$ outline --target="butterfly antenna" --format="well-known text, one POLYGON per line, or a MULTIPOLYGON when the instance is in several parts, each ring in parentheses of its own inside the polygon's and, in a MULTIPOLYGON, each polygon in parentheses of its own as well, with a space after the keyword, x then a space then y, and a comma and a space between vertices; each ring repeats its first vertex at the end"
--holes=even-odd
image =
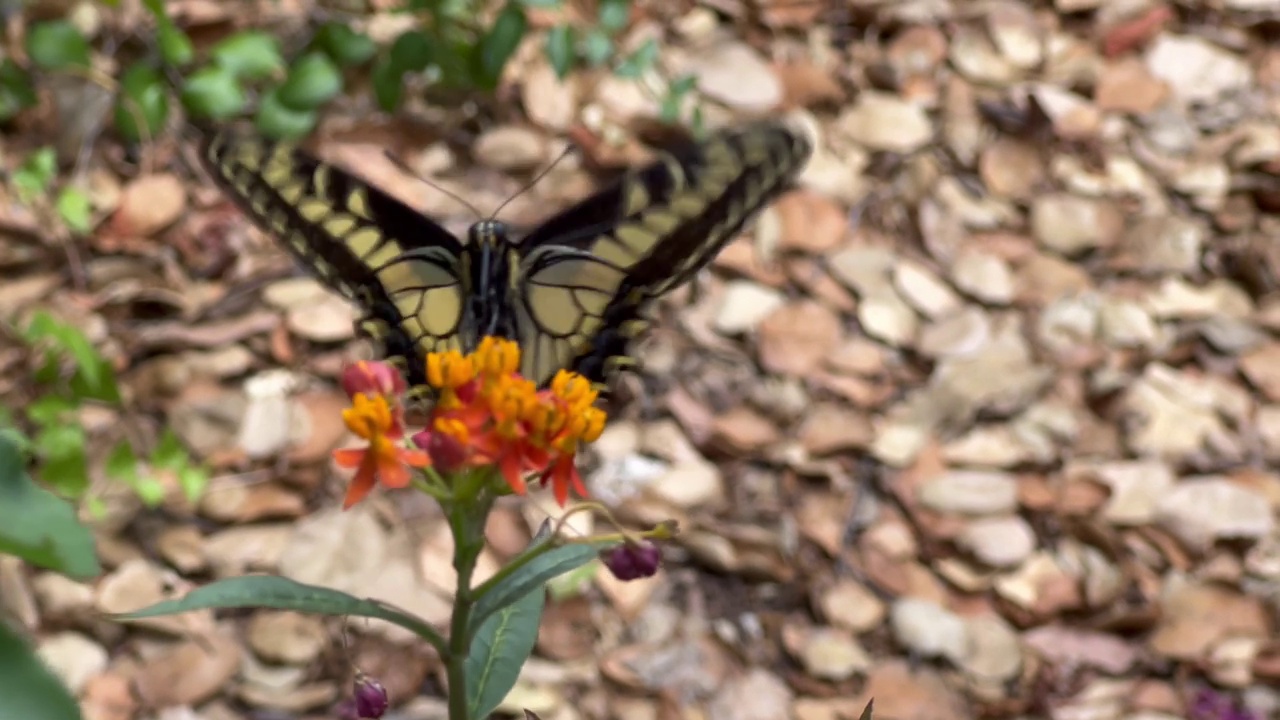
POLYGON ((432 188, 455 200, 465 207, 474 215, 477 220, 483 219, 484 215, 473 205, 460 196, 428 178, 418 174, 401 159, 395 155, 388 149, 384 149, 384 156, 404 173, 414 177, 432 188))
POLYGON ((499 205, 488 218, 491 220, 496 219, 500 212, 512 201, 533 187, 562 161, 566 157, 574 150, 574 145, 569 145, 550 163, 517 192, 512 195, 499 205))

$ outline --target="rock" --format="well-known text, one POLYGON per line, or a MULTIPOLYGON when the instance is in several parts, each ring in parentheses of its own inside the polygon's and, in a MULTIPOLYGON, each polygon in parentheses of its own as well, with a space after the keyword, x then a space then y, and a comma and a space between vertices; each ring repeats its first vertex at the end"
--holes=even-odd
POLYGON ((223 690, 239 669, 241 648, 236 640, 222 633, 212 633, 199 638, 179 643, 167 651, 150 658, 137 669, 134 682, 140 700, 148 707, 162 707, 199 704, 223 690))
POLYGON ((1117 248, 1120 264, 1151 274, 1174 273, 1190 274, 1199 267, 1206 231, 1202 225, 1190 219, 1174 214, 1162 214, 1140 219, 1126 232, 1117 248))
POLYGON ((985 614, 966 618, 964 622, 969 643, 966 653, 959 663, 960 667, 973 678, 983 681, 1001 683, 1016 677, 1022 667, 1023 657, 1022 642, 1017 632, 999 615, 985 614))
POLYGON ((871 665, 870 657, 857 641, 846 633, 828 628, 819 628, 808 634, 801 649, 800 660, 810 675, 828 681, 839 682, 866 671, 871 665))
POLYGON ((1113 298, 1105 298, 1098 309, 1099 332, 1103 341, 1114 347, 1153 347, 1160 336, 1159 328, 1143 306, 1137 302, 1113 298))
POLYGON ((79 694, 90 679, 106 670, 108 662, 108 655, 106 649, 86 636, 76 632, 67 631, 56 634, 46 638, 39 643, 36 652, 38 656, 62 681, 73 694, 79 694))
POLYGON ((1260 600, 1219 585, 1199 583, 1175 574, 1167 579, 1160 598, 1160 620, 1148 640, 1152 650, 1165 657, 1185 661, 1197 661, 1203 658, 1213 645, 1223 639, 1234 636, 1259 638, 1270 637, 1271 629, 1266 610, 1260 600))
POLYGON ((1240 370, 1249 382, 1272 402, 1280 401, 1280 343, 1270 342, 1247 353, 1239 358, 1240 370))
POLYGON ((549 62, 540 62, 533 65, 522 79, 521 87, 523 107, 530 120, 548 130, 559 132, 567 130, 575 120, 579 111, 580 91, 574 75, 560 79, 549 62))
POLYGON ((1046 248, 1065 256, 1073 256, 1102 247, 1109 247, 1118 239, 1124 223, 1123 217, 1115 205, 1104 199, 1083 197, 1067 194, 1057 193, 1039 196, 1034 201, 1031 210, 1032 232, 1038 242, 1046 248))
POLYGON ((934 358, 972 354, 983 347, 990 338, 992 332, 990 319, 982 310, 972 307, 967 307, 942 319, 925 326, 921 331, 915 348, 922 354, 934 358))
POLYGON ((1042 156, 1042 149, 1028 142, 1012 138, 1000 137, 982 149, 979 159, 979 172, 988 190, 997 196, 1025 200, 1035 196, 1046 177, 1046 170, 1042 156))
POLYGON ((745 43, 737 42, 721 42, 705 48, 690 58, 690 69, 696 77, 698 90, 703 94, 742 112, 753 113, 765 113, 777 107, 783 99, 783 88, 780 80, 773 70, 758 53, 745 43))
POLYGON ((1034 628, 1022 635, 1022 640, 1038 655, 1053 663, 1069 663, 1096 668, 1111 675, 1123 675, 1138 661, 1138 649, 1113 634, 1057 624, 1034 628))
POLYGON ((924 147, 933 138, 933 129, 928 117, 922 108, 892 95, 873 91, 862 92, 855 104, 840 115, 836 127, 851 140, 867 148, 902 153, 909 153, 924 147))
POLYGON ((537 169, 547 161, 547 139, 540 133, 530 128, 517 125, 505 125, 492 128, 484 132, 477 138, 473 148, 473 152, 478 162, 486 166, 505 171, 525 171, 537 169))
POLYGON ((734 280, 726 283, 713 324, 716 331, 725 335, 754 331, 762 321, 786 302, 785 296, 777 290, 749 280, 734 280))
POLYGON ((1166 463, 1150 460, 1138 461, 1114 461, 1069 468, 1068 473, 1072 477, 1077 471, 1095 477, 1110 488, 1110 497, 1103 511, 1103 517, 1118 525, 1132 526, 1149 524, 1156 520, 1158 505, 1174 486, 1175 481, 1173 473, 1166 463))
POLYGON ((689 508, 718 503, 725 495, 724 482, 718 467, 711 463, 703 461, 686 461, 672 466, 667 472, 656 478, 650 486, 650 490, 656 495, 681 508, 689 508))
POLYGON ((929 658, 940 657, 959 663, 970 653, 971 641, 963 619, 934 602, 913 598, 904 598, 895 602, 890 609, 890 626, 897 641, 913 652, 929 658))
POLYGON ((290 309, 285 318, 288 329, 301 337, 318 343, 335 343, 349 340, 355 336, 354 324, 357 318, 357 311, 351 303, 332 294, 327 293, 321 297, 309 302, 302 306, 290 309))
POLYGON ((1185 479, 1157 501, 1157 521, 1193 551, 1207 551, 1214 541, 1221 539, 1237 539, 1258 540, 1273 532, 1275 521, 1270 506, 1265 496, 1222 477, 1185 479))
POLYGON ((838 316, 828 306, 809 300, 803 300, 782 306, 766 317, 760 325, 758 350, 761 364, 766 371, 780 374, 803 376, 815 370, 829 353, 840 344, 844 336, 838 316))
POLYGON ((875 435, 870 421, 865 413, 858 412, 846 406, 832 403, 821 403, 807 409, 796 436, 807 452, 815 457, 836 453, 863 450, 869 445, 875 435))
POLYGON ((779 249, 821 254, 835 250, 845 240, 849 230, 849 215, 830 198, 823 194, 802 189, 787 193, 778 199, 772 207, 778 215, 782 229, 779 249))
POLYGON ((961 301, 954 291, 936 275, 921 264, 905 259, 895 267, 893 279, 896 287, 903 298, 925 317, 935 319, 949 314, 960 308, 961 301))
POLYGON ((959 290, 979 301, 994 305, 1005 305, 1013 300, 1015 292, 1015 283, 1013 274, 1007 262, 997 256, 980 251, 961 251, 949 269, 951 280, 959 290))
POLYGON ((818 602, 826 620, 836 627, 841 627, 856 633, 863 633, 879 627, 887 613, 884 603, 864 585, 852 580, 840 580, 834 585, 821 593, 818 602))
POLYGON ((742 675, 723 684, 708 704, 707 714, 708 720, 776 720, 787 716, 792 697, 791 691, 784 682, 775 675, 761 668, 752 668, 742 675))
POLYGON ((1184 103, 1212 102, 1226 92, 1247 87, 1252 81, 1252 73, 1246 61, 1200 37, 1165 33, 1157 37, 1146 52, 1146 65, 1152 75, 1168 84, 1175 98, 1184 103))
POLYGON ((1036 548, 1037 539, 1029 524, 1021 516, 980 518, 968 522, 957 538, 958 544, 968 550, 979 560, 989 566, 999 568, 1016 566, 1028 558, 1036 548))
POLYGON ((905 347, 910 345, 918 332, 919 318, 909 305, 892 289, 885 287, 864 296, 857 309, 857 317, 864 332, 869 336, 896 347, 905 347))
POLYGON ((1117 112, 1138 115, 1144 115, 1154 110, 1168 97, 1170 92, 1168 84, 1151 73, 1140 59, 1133 57, 1126 57, 1108 63, 1103 66, 1094 90, 1094 100, 1100 110, 1107 112, 1117 112))
POLYGON ((741 454, 759 453, 778 441, 780 437, 777 426, 771 420, 749 406, 740 405, 716 417, 713 427, 713 436, 717 444, 729 451, 741 454))
POLYGON ((177 221, 187 209, 187 198, 185 186, 177 176, 167 173, 138 176, 124 187, 119 206, 112 218, 110 227, 116 234, 140 237, 150 237, 177 221))
POLYGON ((987 10, 985 19, 993 42, 996 48, 1009 63, 1020 70, 1030 70, 1040 65, 1043 60, 1045 51, 1044 41, 1034 12, 1022 3, 1005 1, 992 4, 987 10))
POLYGON ((1011 512, 1017 505, 1017 487, 1013 475, 999 472, 952 470, 925 481, 919 489, 919 502, 936 511, 969 515, 988 515, 1011 512))
POLYGON ((316 659, 328 644, 328 636, 322 621, 316 616, 287 611, 274 611, 260 610, 255 613, 248 624, 246 638, 250 647, 263 660, 290 665, 305 665, 316 659))

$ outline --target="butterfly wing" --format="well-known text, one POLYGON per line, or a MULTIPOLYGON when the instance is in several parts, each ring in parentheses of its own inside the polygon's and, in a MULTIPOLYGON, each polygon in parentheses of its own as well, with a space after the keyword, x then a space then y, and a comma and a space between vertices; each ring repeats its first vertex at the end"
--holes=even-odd
POLYGON ((806 137, 781 122, 760 122, 714 134, 706 141, 666 153, 650 165, 628 172, 607 188, 548 220, 520 241, 521 262, 514 308, 524 359, 523 374, 543 383, 560 368, 569 367, 602 384, 615 367, 629 362, 626 346, 645 327, 640 314, 646 303, 685 282, 703 267, 797 176, 813 151, 806 137))
POLYGON ((387 357, 403 363, 411 385, 423 384, 425 352, 464 345, 467 287, 463 244, 448 231, 400 201, 335 166, 317 160, 293 144, 272 142, 259 137, 226 133, 207 134, 200 157, 219 185, 261 229, 278 237, 282 245, 322 283, 362 307, 361 329, 374 339, 387 357))

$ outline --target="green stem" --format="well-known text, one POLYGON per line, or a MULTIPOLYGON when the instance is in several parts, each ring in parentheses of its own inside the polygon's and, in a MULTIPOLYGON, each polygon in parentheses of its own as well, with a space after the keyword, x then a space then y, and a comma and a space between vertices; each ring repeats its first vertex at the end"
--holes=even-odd
POLYGON ((454 566, 457 576, 457 585, 451 620, 447 651, 445 657, 448 686, 448 720, 472 720, 469 716, 466 670, 466 661, 469 653, 471 637, 468 627, 476 598, 470 587, 479 556, 485 544, 484 527, 492 502, 485 492, 464 501, 451 503, 448 512, 455 543, 454 566))
POLYGON ((512 559, 487 580, 473 590, 471 594, 472 601, 478 601, 505 579, 536 558, 558 546, 552 541, 553 537, 537 545, 512 559))

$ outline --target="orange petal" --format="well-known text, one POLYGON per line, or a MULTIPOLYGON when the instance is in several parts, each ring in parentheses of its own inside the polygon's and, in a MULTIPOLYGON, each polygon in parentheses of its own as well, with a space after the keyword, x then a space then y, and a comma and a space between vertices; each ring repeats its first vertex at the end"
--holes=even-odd
POLYGON ((516 494, 522 495, 526 494, 526 485, 522 475, 521 458, 518 452, 508 452, 501 457, 499 464, 500 471, 507 483, 516 494))
POLYGON ((348 448, 333 450, 333 458, 338 466, 344 468, 351 468, 358 467, 361 463, 367 451, 367 448, 348 448))
POLYGON ((343 503, 343 510, 348 509, 365 498, 371 491, 376 484, 376 474, 372 463, 362 463, 360 469, 350 484, 343 503))

